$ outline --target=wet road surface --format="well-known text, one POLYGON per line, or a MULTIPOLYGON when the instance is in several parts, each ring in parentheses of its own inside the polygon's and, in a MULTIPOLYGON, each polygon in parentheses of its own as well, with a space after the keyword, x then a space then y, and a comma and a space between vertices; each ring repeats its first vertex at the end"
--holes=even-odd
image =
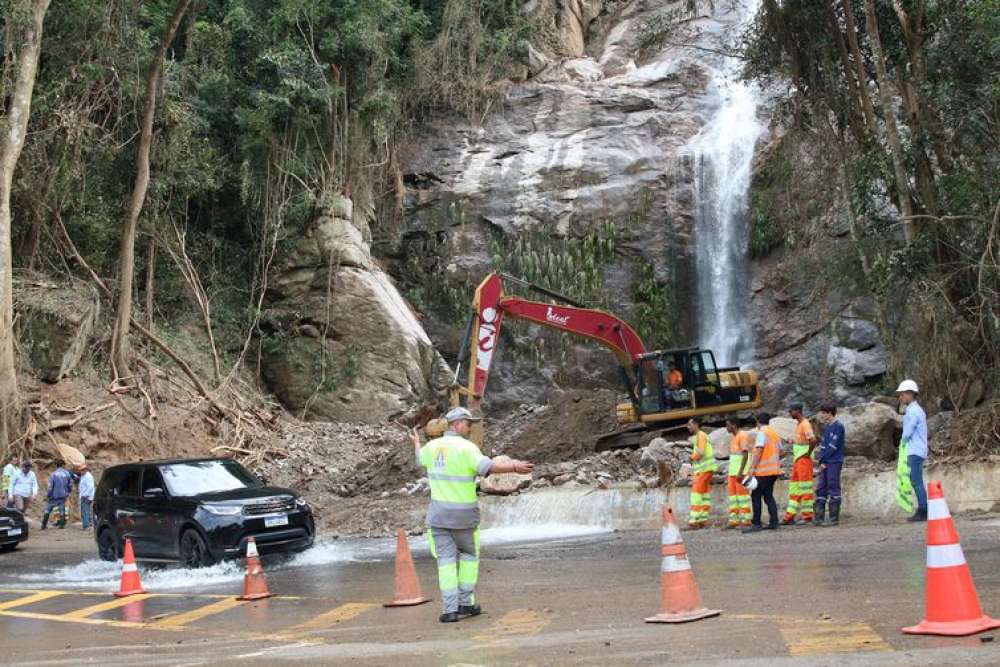
MULTIPOLYGON (((411 538, 423 592, 436 600, 418 607, 387 609, 380 604, 393 596, 392 540, 326 542, 288 561, 264 561, 270 590, 278 596, 253 603, 234 600, 242 585, 242 562, 198 570, 140 566, 147 595, 118 599, 109 594, 117 588, 118 566, 97 561, 86 537, 35 535, 20 551, 0 556, 0 652, 6 664, 81 665, 359 664, 363 665, 764 664, 1000 664, 1000 641, 984 643, 980 638, 938 638, 902 635, 899 628, 922 620, 925 547, 923 527, 895 524, 816 529, 790 528, 747 536, 713 530, 683 534, 706 606, 724 610, 721 616, 684 625, 648 625, 642 619, 659 611, 659 532, 596 534, 574 537, 571 526, 485 531, 479 597, 486 614, 451 625, 438 624, 439 604, 434 567, 421 538, 411 538), (531 535, 562 535, 561 539, 533 543, 515 542, 531 535)), ((958 527, 985 612, 1000 616, 1000 521, 958 519, 958 527)))

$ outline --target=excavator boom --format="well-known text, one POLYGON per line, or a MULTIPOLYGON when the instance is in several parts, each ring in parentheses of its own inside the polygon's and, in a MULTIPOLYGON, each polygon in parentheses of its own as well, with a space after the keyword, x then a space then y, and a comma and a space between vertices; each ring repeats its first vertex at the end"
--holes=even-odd
POLYGON ((468 405, 475 408, 480 404, 485 391, 493 358, 499 339, 502 320, 506 316, 528 321, 547 327, 593 340, 609 348, 617 357, 622 368, 629 369, 646 350, 638 334, 625 322, 612 314, 596 309, 533 301, 516 297, 504 296, 500 276, 493 272, 480 284, 475 293, 473 321, 471 331, 475 332, 475 346, 470 346, 468 396, 468 405))

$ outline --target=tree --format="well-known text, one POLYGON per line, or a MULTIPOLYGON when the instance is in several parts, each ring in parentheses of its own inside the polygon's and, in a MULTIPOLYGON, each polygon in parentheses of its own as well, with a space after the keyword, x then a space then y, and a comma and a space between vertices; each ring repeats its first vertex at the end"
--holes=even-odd
MULTIPOLYGON (((8 32, 12 37, 21 26, 20 49, 16 58, 16 80, 0 138, 0 442, 6 443, 8 439, 9 418, 18 401, 18 386, 14 351, 12 257, 12 220, 11 199, 14 171, 25 141, 41 47, 44 18, 51 0, 23 0, 12 7, 8 16, 8 32)), ((17 44, 17 38, 7 43, 17 44)))
POLYGON ((128 336, 132 315, 133 284, 135 265, 135 242, 137 225, 145 200, 150 181, 150 154, 153 136, 153 124, 156 108, 156 100, 161 80, 166 53, 192 0, 179 0, 151 63, 145 86, 145 101, 141 123, 140 135, 136 153, 136 173, 120 240, 117 302, 111 347, 111 362, 115 385, 126 380, 129 375, 128 348, 128 336))

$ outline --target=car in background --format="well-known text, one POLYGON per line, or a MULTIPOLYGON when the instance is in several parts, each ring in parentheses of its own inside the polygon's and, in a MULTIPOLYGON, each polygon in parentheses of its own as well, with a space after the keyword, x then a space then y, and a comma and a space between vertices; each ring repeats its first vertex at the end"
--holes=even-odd
POLYGON ((0 507, 0 551, 6 552, 11 551, 17 548, 18 544, 28 539, 29 533, 27 521, 21 512, 13 509, 7 509, 0 507))
POLYGON ((261 553, 301 551, 314 544, 315 525, 311 508, 301 496, 289 489, 269 486, 235 460, 218 458, 149 461, 116 465, 105 470, 97 486, 94 499, 95 539, 99 555, 104 560, 116 560, 123 553, 125 537, 131 540, 136 557, 140 559, 178 561, 189 567, 207 566, 222 560, 244 556, 249 538, 253 537, 261 553))

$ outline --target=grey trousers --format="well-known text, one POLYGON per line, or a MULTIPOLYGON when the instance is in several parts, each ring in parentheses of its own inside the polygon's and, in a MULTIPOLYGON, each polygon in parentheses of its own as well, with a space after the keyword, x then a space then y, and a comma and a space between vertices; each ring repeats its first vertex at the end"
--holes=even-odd
POLYGON ((445 613, 457 612, 460 606, 470 606, 475 604, 475 588, 478 579, 479 561, 479 528, 455 529, 431 527, 428 532, 429 545, 433 556, 437 559, 439 583, 445 613))

